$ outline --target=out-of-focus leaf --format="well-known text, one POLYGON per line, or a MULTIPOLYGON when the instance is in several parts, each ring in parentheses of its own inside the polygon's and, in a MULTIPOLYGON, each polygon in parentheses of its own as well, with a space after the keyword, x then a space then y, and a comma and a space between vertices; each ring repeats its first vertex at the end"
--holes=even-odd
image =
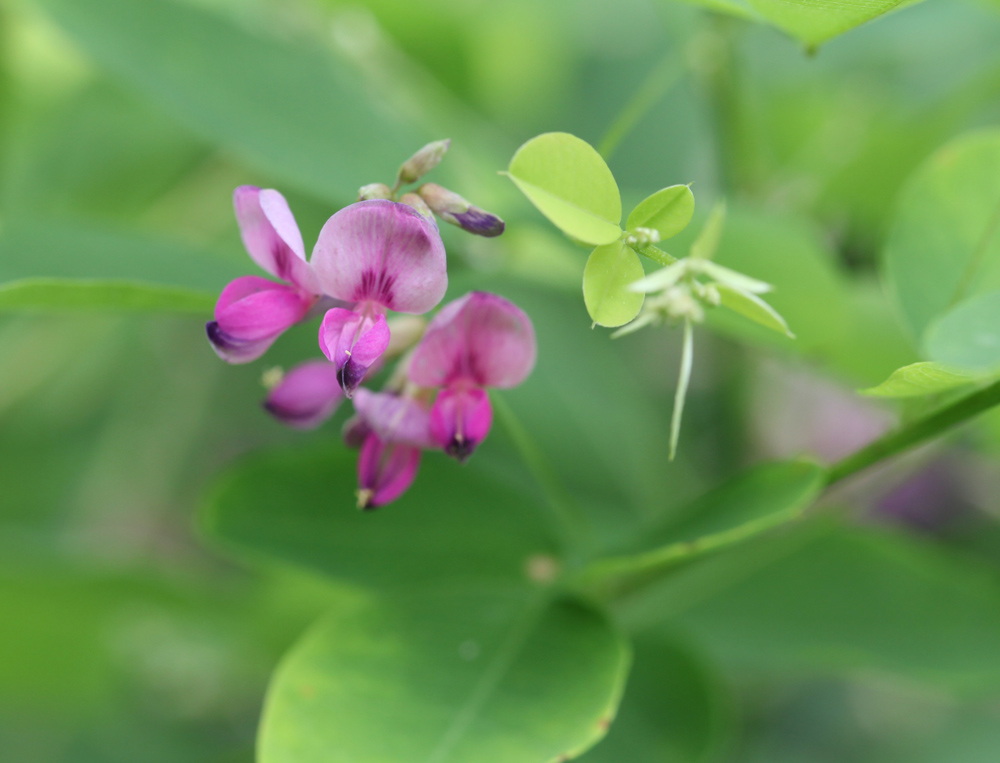
POLYGON ((902 195, 883 256, 885 272, 907 324, 916 338, 921 338, 931 323, 964 298, 1000 288, 1000 131, 993 130, 973 133, 955 139, 932 156, 908 183, 902 195))
POLYGON ((987 372, 1000 368, 1000 291, 993 291, 963 301, 930 326, 925 335, 925 348, 928 356, 941 363, 972 372, 987 372))
POLYGON ((664 527, 648 530, 642 534, 643 548, 633 553, 596 560, 583 572, 580 581, 610 590, 626 590, 648 582, 686 562, 713 551, 747 541, 765 531, 798 518, 816 499, 824 487, 825 469, 812 462, 800 460, 767 464, 756 468, 711 491, 680 512, 679 516, 664 527))
POLYGON ((334 202, 347 200, 361 184, 371 182, 381 170, 388 177, 396 163, 428 139, 375 102, 353 73, 328 54, 307 44, 257 37, 218 16, 175 0, 38 0, 40 4, 75 42, 101 66, 175 117, 205 139, 235 153, 265 172, 334 202))
POLYGON ((718 202, 711 211, 708 218, 692 244, 690 250, 690 257, 708 260, 714 256, 718 248, 721 238, 726 216, 726 205, 718 202))
POLYGON ((58 312, 80 310, 101 310, 192 313, 206 315, 211 314, 218 295, 207 291, 129 282, 46 279, 24 279, 0 284, 0 311, 39 312, 58 312))
POLYGON ((659 232, 661 239, 667 239, 673 237, 687 226, 693 216, 695 205, 694 195, 687 185, 674 185, 660 190, 640 202, 628 216, 626 226, 628 230, 633 231, 640 227, 655 229, 659 232))
POLYGON ((862 391, 862 394, 878 397, 898 398, 923 396, 941 393, 979 381, 980 377, 956 370, 935 362, 918 362, 896 370, 890 377, 877 386, 862 391))
POLYGON ((333 577, 368 586, 397 586, 442 579, 525 579, 528 560, 533 556, 554 554, 554 543, 546 525, 545 510, 472 468, 462 468, 438 454, 426 454, 416 483, 401 499, 372 513, 357 510, 354 497, 356 487, 355 454, 328 445, 258 454, 227 471, 208 500, 203 516, 203 527, 210 536, 231 547, 317 570, 333 577))
POLYGON ((546 133, 530 140, 516 151, 508 168, 508 175, 517 186, 548 219, 570 237, 592 245, 610 244, 620 237, 621 203, 619 191, 612 173, 596 150, 583 140, 567 133, 546 133))
POLYGON ((638 315, 644 300, 644 294, 628 291, 628 286, 645 276, 642 264, 637 254, 621 240, 595 248, 588 259, 584 272, 583 283, 584 299, 589 315, 596 324, 608 327, 617 327, 629 322, 638 315))
POLYGON ((716 284, 721 300, 721 305, 765 327, 791 338, 795 338, 793 334, 784 319, 766 302, 756 295, 736 289, 723 284, 716 284))
POLYGON ((337 610, 311 630, 284 660, 273 680, 264 712, 259 749, 260 763, 327 763, 332 756, 358 763, 411 760, 447 763, 476 760, 485 763, 537 763, 574 757, 602 738, 615 714, 630 661, 628 645, 601 614, 571 599, 550 600, 544 590, 447 587, 372 599, 357 607, 337 610))
POLYGON ((731 666, 785 675, 832 674, 863 669, 887 672, 912 680, 957 689, 976 690, 1000 686, 1000 585, 992 571, 922 542, 889 532, 818 522, 785 535, 777 535, 687 567, 638 598, 626 616, 636 625, 668 622, 695 637, 709 654, 731 666))
POLYGON ((660 635, 644 634, 634 641, 634 663, 617 717, 606 738, 580 759, 582 763, 695 763, 712 759, 712 753, 719 749, 727 733, 730 710, 717 676, 685 649, 660 635))

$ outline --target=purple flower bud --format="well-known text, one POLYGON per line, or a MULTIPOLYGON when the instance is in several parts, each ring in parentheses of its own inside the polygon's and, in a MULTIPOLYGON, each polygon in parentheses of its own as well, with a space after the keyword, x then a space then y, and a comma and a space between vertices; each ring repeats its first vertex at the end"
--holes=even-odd
POLYGON ((464 463, 487 435, 492 425, 492 409, 488 395, 485 390, 477 387, 469 387, 456 386, 446 388, 439 393, 431 410, 430 419, 430 433, 438 445, 444 449, 447 454, 464 463))
POLYGON ((293 428, 312 429, 317 427, 333 415, 344 398, 335 365, 323 360, 315 360, 299 365, 284 375, 283 379, 271 390, 263 404, 264 408, 277 419, 293 428))
POLYGON ((418 151, 400 167, 397 180, 397 187, 414 182, 437 166, 440 162, 450 146, 450 138, 433 142, 426 145, 418 151))
POLYGON ((447 222, 457 226, 468 232, 485 237, 494 237, 504 233, 505 223, 501 218, 471 204, 461 196, 437 184, 425 183, 418 189, 418 193, 432 211, 447 222))
POLYGON ((420 448, 409 445, 382 441, 376 434, 372 433, 367 438, 362 446, 358 461, 358 507, 364 510, 371 510, 396 500, 412 485, 419 467, 421 452, 420 448))
POLYGON ((359 190, 357 201, 363 201, 376 199, 391 200, 393 195, 392 189, 388 186, 382 183, 373 183, 361 187, 359 190))
POLYGON ((381 314, 374 317, 342 308, 333 308, 326 313, 319 330, 319 344, 326 357, 334 364, 339 382, 346 396, 350 399, 372 366, 377 362, 388 347, 390 336, 385 316, 381 314))

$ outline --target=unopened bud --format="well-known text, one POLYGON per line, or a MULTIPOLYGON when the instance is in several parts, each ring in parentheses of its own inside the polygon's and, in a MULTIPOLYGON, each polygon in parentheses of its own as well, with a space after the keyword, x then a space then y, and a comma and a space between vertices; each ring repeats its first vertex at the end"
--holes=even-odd
POLYGON ((495 237, 504 232, 505 225, 502 219, 471 204, 461 196, 439 185, 432 183, 425 183, 417 191, 434 213, 446 221, 474 234, 486 237, 495 237))
POLYGON ((637 227, 634 231, 630 231, 625 240, 628 245, 635 246, 646 246, 660 242, 661 236, 658 230, 644 227, 637 227))
POLYGON ((392 198, 392 190, 386 185, 382 183, 373 183, 364 186, 359 189, 358 197, 358 201, 378 199, 383 199, 388 200, 392 198))
POLYGON ((429 143, 418 151, 400 167, 397 179, 397 187, 414 182, 433 169, 439 164, 450 145, 450 139, 446 139, 429 143))
POLYGON ((412 315, 397 315, 387 321, 390 331, 390 340, 384 355, 387 358, 395 357, 414 347, 422 337, 428 322, 420 316, 412 315))
POLYGON ((423 199, 416 193, 409 192, 402 195, 398 201, 412 207, 428 220, 436 223, 434 219, 434 214, 423 199))

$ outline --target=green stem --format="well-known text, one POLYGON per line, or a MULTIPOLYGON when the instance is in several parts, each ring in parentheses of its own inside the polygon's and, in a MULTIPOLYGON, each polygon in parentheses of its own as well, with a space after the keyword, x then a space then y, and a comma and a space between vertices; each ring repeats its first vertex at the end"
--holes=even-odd
POLYGON ((504 398, 494 392, 491 397, 496 414, 507 431, 527 468, 538 483, 556 520, 563 531, 570 548, 581 549, 588 540, 589 532, 589 525, 578 505, 563 484, 543 452, 517 417, 504 398))
POLYGON ((632 247, 636 252, 654 261, 663 266, 668 266, 677 262, 679 260, 668 253, 651 244, 638 248, 632 247))
POLYGON ((892 432, 840 461, 828 470, 827 485, 832 485, 874 465, 923 443, 968 420, 1000 404, 1000 382, 996 382, 961 399, 899 430, 892 432))
POLYGON ((683 344, 678 383, 676 391, 672 415, 670 439, 669 460, 673 461, 675 457, 679 438, 683 412, 693 364, 693 331, 691 319, 685 319, 683 333, 683 344))

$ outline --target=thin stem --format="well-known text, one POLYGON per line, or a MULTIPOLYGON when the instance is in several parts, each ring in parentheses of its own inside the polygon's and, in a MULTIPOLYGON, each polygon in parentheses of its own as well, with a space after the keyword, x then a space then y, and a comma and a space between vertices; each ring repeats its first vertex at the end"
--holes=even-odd
POLYGON ((684 406, 690 379, 693 361, 693 330, 691 320, 685 319, 684 326, 683 345, 678 383, 675 396, 671 425, 669 460, 673 461, 675 456, 679 437, 684 406))
POLYGON ((828 487, 882 461, 923 443, 968 420, 1000 404, 1000 382, 996 382, 961 399, 899 430, 892 432, 840 461, 829 470, 827 480, 828 487))
POLYGON ((679 259, 651 244, 645 246, 637 248, 633 247, 636 252, 654 261, 663 266, 668 266, 677 262, 679 259))
POLYGON ((582 548, 589 536, 589 525, 578 505, 561 481, 554 469, 528 431, 521 423, 505 400, 494 392, 491 396, 494 408, 502 424, 510 436, 524 463, 539 485, 555 518, 570 544, 577 549, 582 548))
POLYGON ((622 109, 599 143, 598 150, 605 160, 609 160, 623 139, 641 119, 679 80, 684 71, 684 59, 682 53, 672 52, 653 68, 633 96, 622 109))

